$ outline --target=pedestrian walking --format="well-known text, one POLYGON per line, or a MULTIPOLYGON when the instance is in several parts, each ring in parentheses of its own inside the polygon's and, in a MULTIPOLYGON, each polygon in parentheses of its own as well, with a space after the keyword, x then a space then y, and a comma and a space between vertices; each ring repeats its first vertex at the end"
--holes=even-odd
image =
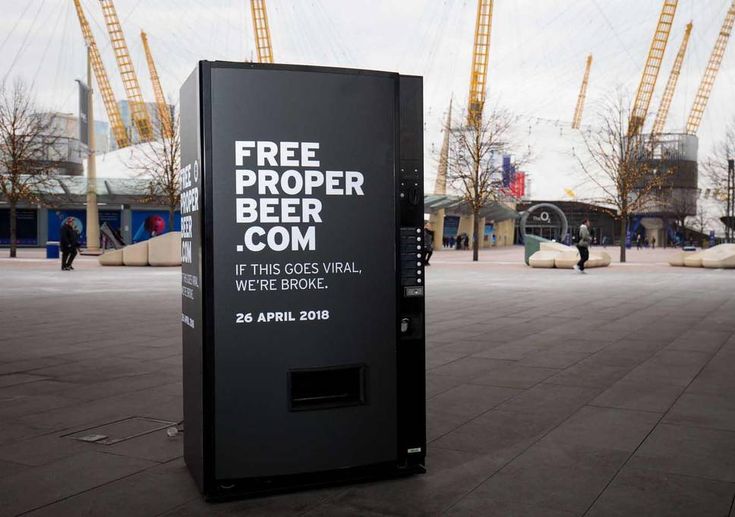
POLYGON ((656 239, 657 238, 653 237, 651 239, 651 245, 652 249, 655 249, 656 243, 656 239))
POLYGON ((77 254, 77 250, 79 247, 79 237, 73 225, 74 219, 68 216, 61 228, 60 245, 62 253, 62 259, 61 270, 65 271, 74 270, 72 264, 77 254))
POLYGON ((579 239, 577 243, 577 248, 580 255, 580 260, 574 268, 577 271, 581 273, 585 273, 584 268, 586 262, 589 258, 589 248, 591 240, 591 235, 589 229, 589 219, 585 218, 582 223, 579 230, 579 239))
POLYGON ((642 245, 642 236, 641 234, 637 234, 636 241, 636 246, 638 250, 640 250, 642 245))
POLYGON ((431 228, 431 223, 427 223, 424 228, 424 265, 430 265, 429 261, 433 253, 434 232, 431 228))

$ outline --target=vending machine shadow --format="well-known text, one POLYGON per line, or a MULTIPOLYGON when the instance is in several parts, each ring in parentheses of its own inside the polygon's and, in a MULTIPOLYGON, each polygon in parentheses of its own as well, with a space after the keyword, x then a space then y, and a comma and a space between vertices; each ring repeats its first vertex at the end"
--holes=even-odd
POLYGON ((182 312, 184 375, 185 461, 200 489, 209 501, 423 472, 426 452, 423 227, 423 133, 422 78, 375 71, 248 63, 200 62, 181 89, 182 191, 182 244, 193 250, 182 263, 182 312))

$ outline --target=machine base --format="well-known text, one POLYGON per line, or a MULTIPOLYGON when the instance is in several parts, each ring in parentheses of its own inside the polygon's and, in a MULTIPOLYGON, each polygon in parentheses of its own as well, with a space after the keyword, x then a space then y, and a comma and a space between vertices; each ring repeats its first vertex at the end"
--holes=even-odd
POLYGON ((394 463, 385 463, 319 472, 290 475, 215 481, 213 487, 205 492, 205 501, 210 502, 221 502, 239 499, 250 498, 289 492, 318 488, 409 476, 426 472, 422 459, 422 464, 399 466, 394 463))

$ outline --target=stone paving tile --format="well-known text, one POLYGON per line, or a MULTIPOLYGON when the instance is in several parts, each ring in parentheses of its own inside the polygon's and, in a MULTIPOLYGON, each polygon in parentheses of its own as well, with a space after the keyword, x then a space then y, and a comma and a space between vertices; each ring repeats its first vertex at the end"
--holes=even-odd
POLYGON ((50 411, 59 411, 63 413, 63 408, 73 406, 78 404, 78 400, 54 395, 4 395, 0 394, 0 420, 10 420, 15 423, 24 423, 32 427, 47 428, 57 428, 56 424, 46 420, 43 416, 50 411), (22 422, 21 419, 29 415, 41 415, 32 422, 22 422))
POLYGON ((534 343, 520 343, 513 341, 514 342, 504 343, 493 347, 484 351, 478 351, 473 356, 484 359, 489 359, 511 361, 516 361, 540 351, 544 350, 545 346, 534 343))
POLYGON ((735 392, 735 376, 731 374, 735 369, 735 349, 730 350, 723 347, 705 367, 691 384, 687 388, 687 393, 697 393, 711 395, 726 394, 735 392))
POLYGON ((615 267, 582 277, 512 266, 441 264, 455 259, 452 253, 436 253, 437 264, 428 273, 427 324, 428 474, 404 479, 310 491, 216 505, 203 502, 181 462, 181 435, 169 438, 161 431, 111 446, 84 444, 63 445, 59 434, 135 415, 181 421, 181 383, 179 273, 173 270, 89 268, 72 277, 34 267, 20 272, 0 266, 0 322, 10 318, 16 324, 0 333, 0 515, 35 508, 44 515, 356 515, 581 515, 593 505, 591 515, 644 514, 656 515, 724 513, 735 480, 732 402, 735 384, 735 279, 726 273, 645 266, 615 267))
POLYGON ((493 369, 511 364, 509 361, 472 357, 466 357, 441 366, 432 370, 432 373, 463 378, 467 381, 485 375, 493 369))
POLYGON ((521 366, 514 364, 491 369, 487 374, 472 380, 472 384, 480 384, 484 385, 517 388, 529 388, 550 377, 559 372, 557 369, 521 366))
POLYGON ((435 441, 430 445, 448 449, 494 455, 500 459, 507 458, 508 460, 520 453, 558 423, 555 419, 540 415, 492 410, 475 419, 458 427, 435 441))
POLYGON ((30 438, 0 446, 0 460, 13 462, 30 466, 40 466, 90 450, 91 445, 62 436, 58 433, 49 433, 41 436, 30 438))
POLYGON ((165 430, 158 431, 110 445, 93 445, 94 449, 103 453, 112 454, 151 461, 161 463, 169 462, 183 456, 183 436, 179 434, 173 437, 169 437, 165 430))
POLYGON ((609 449, 632 452, 639 446, 659 421, 660 415, 654 413, 646 412, 585 406, 549 433, 540 441, 538 445, 549 447, 556 445, 563 447, 568 446, 580 446, 592 448, 609 449))
POLYGON ((0 361, 0 374, 21 373, 33 373, 34 370, 50 366, 54 366, 69 361, 63 358, 54 356, 50 356, 48 357, 35 357, 31 359, 19 360, 4 363, 0 361))
POLYGON ((685 350, 709 353, 713 353, 728 340, 733 331, 693 330, 688 330, 671 342, 666 348, 668 350, 685 350))
POLYGON ((466 356, 466 354, 459 352, 452 352, 439 350, 435 350, 426 357, 426 366, 427 372, 449 363, 451 363, 466 356))
POLYGON ((51 431, 46 428, 29 426, 13 422, 4 421, 0 421, 0 446, 5 444, 29 439, 38 436, 49 433, 51 431))
POLYGON ((426 380, 426 392, 427 400, 458 386, 465 383, 466 379, 459 377, 450 376, 437 374, 432 371, 427 373, 426 380))
POLYGON ((13 374, 4 374, 0 375, 0 388, 8 386, 12 386, 27 383, 44 380, 48 378, 41 375, 18 373, 13 374))
POLYGON ((609 386, 626 375, 631 368, 627 366, 616 366, 606 365, 590 359, 585 359, 547 379, 545 382, 549 384, 557 384, 569 386, 575 386, 597 388, 601 388, 609 386))
POLYGON ((13 385, 0 388, 0 396, 9 399, 21 396, 49 395, 60 394, 62 391, 81 386, 80 384, 66 382, 62 382, 54 380, 40 380, 31 382, 13 385))
POLYGON ((625 517, 637 515, 656 517, 721 516, 728 515, 735 493, 735 484, 688 476, 683 476, 657 471, 624 467, 586 515, 593 517, 625 517))
POLYGON ((685 388, 681 386, 656 382, 650 382, 643 380, 624 380, 616 383, 592 400, 590 404, 596 406, 664 413, 669 410, 685 388))
MULTIPOLYGON (((189 475, 189 481, 187 485, 195 496, 183 504, 179 504, 157 515, 171 517, 199 517, 205 515, 210 516, 249 516, 270 517, 284 515, 302 515, 325 502, 331 500, 344 490, 340 488, 320 489, 290 493, 231 502, 211 503, 205 502, 193 486, 189 475)), ((188 472, 183 472, 182 477, 188 476, 188 472)))
POLYGON ((631 371, 624 379, 638 381, 644 380, 686 386, 693 380, 705 364, 711 359, 711 355, 698 352, 665 350, 658 353, 631 371))
POLYGON ((580 515, 591 505, 624 463, 628 455, 626 452, 607 449, 592 449, 579 446, 561 447, 547 447, 535 445, 486 481, 462 500, 467 504, 473 504, 482 500, 499 501, 570 512, 580 515))
POLYGON ((183 503, 199 498, 196 488, 181 459, 162 465, 153 467, 106 484, 83 492, 63 500, 50 504, 28 514, 35 517, 46 516, 52 517, 61 516, 88 516, 125 517, 133 515, 157 515, 183 503))
POLYGON ((397 513, 387 513, 368 510, 346 504, 324 503, 311 510, 307 511, 300 515, 311 516, 342 517, 349 517, 357 515, 368 517, 395 516, 402 515, 397 513))
POLYGON ((667 346, 673 338, 662 338, 657 335, 649 338, 634 336, 625 338, 609 345, 605 348, 604 352, 636 353, 648 355, 649 358, 667 346))
POLYGON ((463 415, 445 413, 428 407, 427 412, 427 441, 430 443, 466 423, 474 418, 463 415))
POLYGON ((427 402, 427 409, 470 418, 477 416, 489 410, 510 398, 524 392, 516 389, 479 385, 463 384, 434 397, 427 402))
POLYGON ((566 386, 543 383, 523 392, 497 407, 500 410, 526 413, 563 418, 568 417, 592 399, 599 393, 599 389, 593 388, 566 386))
POLYGON ((58 392, 61 396, 87 401, 115 396, 138 391, 150 388, 155 388, 172 382, 176 380, 178 376, 156 371, 152 373, 144 373, 115 378, 110 380, 105 380, 98 382, 87 383, 66 388, 59 389, 58 392))
POLYGON ((578 515, 577 513, 537 506, 532 506, 520 501, 502 501, 486 499, 474 497, 468 497, 461 500, 447 511, 446 514, 456 516, 465 516, 470 515, 474 516, 499 517, 574 517, 578 515))
POLYGON ((663 420, 665 423, 689 425, 735 431, 735 398, 725 393, 711 395, 691 393, 687 391, 679 398, 663 420))
POLYGON ((443 449, 438 447, 429 448, 426 474, 390 481, 348 487, 345 492, 331 501, 336 504, 346 504, 361 510, 397 515, 435 515, 447 509, 468 492, 488 478, 502 466, 503 462, 492 455, 488 455, 443 449))
POLYGON ((735 432, 704 428, 660 423, 629 461, 631 467, 651 469, 671 473, 731 482, 735 482, 735 432))
POLYGON ((456 341, 450 344, 444 343, 434 348, 444 353, 454 353, 458 354, 462 357, 491 350, 500 344, 492 338, 484 336, 482 339, 456 341))
POLYGON ((31 468, 26 465, 11 462, 0 460, 0 479, 10 476, 14 475, 21 472, 26 469, 31 468))
POLYGON ((569 367, 590 356, 592 354, 585 352, 563 351, 550 350, 528 355, 518 362, 519 365, 528 366, 554 368, 560 369, 569 367))
POLYGON ((89 451, 38 467, 25 469, 16 474, 5 477, 0 484, 0 506, 7 515, 14 515, 35 509, 76 494, 144 470, 154 464, 143 460, 89 451))

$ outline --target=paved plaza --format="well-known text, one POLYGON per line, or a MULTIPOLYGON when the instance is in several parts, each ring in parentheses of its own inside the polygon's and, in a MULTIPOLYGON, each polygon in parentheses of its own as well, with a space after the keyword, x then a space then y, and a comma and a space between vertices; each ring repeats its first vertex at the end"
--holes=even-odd
POLYGON ((662 515, 735 516, 735 271, 670 268, 664 263, 671 250, 631 250, 630 263, 580 275, 565 270, 534 270, 521 265, 522 249, 484 251, 481 263, 471 264, 467 252, 436 252, 427 277, 427 361, 428 473, 420 476, 213 505, 203 502, 183 463, 181 433, 169 437, 166 428, 182 420, 180 317, 180 269, 102 268, 83 256, 73 272, 58 272, 58 265, 27 252, 15 261, 0 257, 0 515, 272 515, 406 515, 425 514, 549 516, 662 515), (75 438, 105 433, 111 443, 87 442, 75 438))

